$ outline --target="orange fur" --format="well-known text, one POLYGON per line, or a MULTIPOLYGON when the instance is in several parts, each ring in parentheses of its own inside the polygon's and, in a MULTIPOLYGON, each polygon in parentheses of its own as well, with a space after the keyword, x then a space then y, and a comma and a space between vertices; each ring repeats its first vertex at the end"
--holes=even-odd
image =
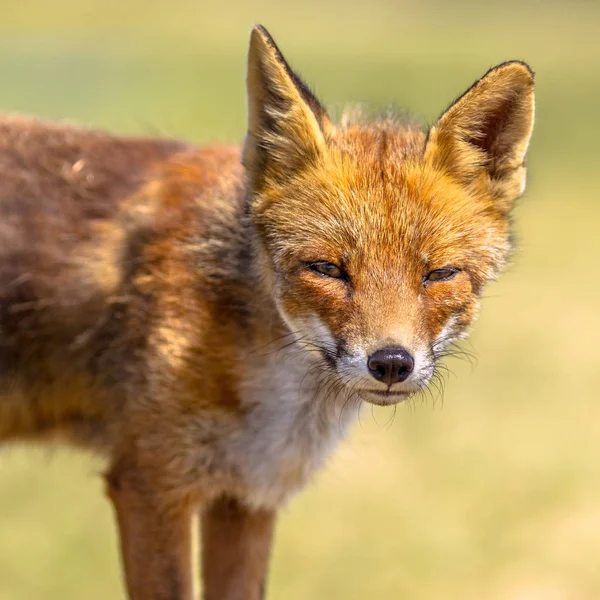
POLYGON ((507 63, 492 70, 444 113, 428 133, 390 117, 365 123, 349 118, 338 126, 291 70, 264 27, 252 31, 248 69, 249 126, 243 150, 225 145, 198 149, 176 141, 124 138, 16 117, 0 119, 0 440, 59 438, 101 453, 107 460, 107 490, 116 510, 129 596, 134 600, 182 600, 191 598, 190 516, 201 509, 206 600, 258 600, 262 597, 275 512, 286 499, 304 485, 343 432, 353 414, 344 407, 365 401, 390 405, 427 386, 448 344, 465 335, 476 314, 482 286, 499 272, 510 249, 508 211, 524 186, 524 160, 533 122, 533 78, 523 63, 507 63), (373 355, 390 348, 405 360, 403 378, 395 378, 398 357, 374 368, 373 355))

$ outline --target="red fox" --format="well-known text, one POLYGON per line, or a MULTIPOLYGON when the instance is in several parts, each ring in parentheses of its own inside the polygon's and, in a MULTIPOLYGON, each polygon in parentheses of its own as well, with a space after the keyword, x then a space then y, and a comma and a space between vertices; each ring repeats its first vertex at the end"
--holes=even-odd
POLYGON ((61 439, 106 457, 106 487, 118 521, 127 590, 131 600, 188 600, 192 597, 191 516, 200 513, 204 597, 208 600, 258 600, 264 597, 266 571, 277 509, 306 483, 351 424, 360 402, 391 406, 426 388, 449 344, 465 335, 476 314, 483 285, 500 271, 510 251, 509 211, 525 185, 525 159, 534 119, 534 74, 524 62, 507 62, 488 71, 426 131, 390 116, 368 120, 355 114, 334 125, 320 103, 288 65, 267 30, 257 25, 251 33, 247 76, 248 128, 243 148, 226 145, 198 148, 176 141, 126 138, 18 117, 4 116, 0 122, 0 441, 61 439))

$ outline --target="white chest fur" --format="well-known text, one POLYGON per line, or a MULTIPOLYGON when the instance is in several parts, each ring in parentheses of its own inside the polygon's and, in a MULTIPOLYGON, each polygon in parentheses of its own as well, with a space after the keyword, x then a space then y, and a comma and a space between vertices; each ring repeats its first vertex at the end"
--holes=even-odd
POLYGON ((310 357, 300 357, 292 350, 275 352, 272 356, 257 359, 250 379, 243 383, 242 401, 247 409, 243 425, 228 442, 227 452, 243 483, 248 501, 257 506, 277 506, 306 483, 310 476, 320 465, 347 431, 349 423, 357 416, 356 402, 338 385, 323 376, 310 357))

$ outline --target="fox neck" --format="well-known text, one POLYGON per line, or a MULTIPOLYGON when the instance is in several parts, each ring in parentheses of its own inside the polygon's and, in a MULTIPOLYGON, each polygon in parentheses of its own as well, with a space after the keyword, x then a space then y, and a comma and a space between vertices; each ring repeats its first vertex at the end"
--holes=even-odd
MULTIPOLYGON (((224 459, 242 478, 242 492, 247 501, 258 506, 278 506, 302 487, 345 434, 357 415, 358 405, 322 362, 322 357, 306 348, 296 334, 287 326, 276 305, 276 280, 271 261, 251 220, 246 206, 240 201, 236 227, 227 229, 232 234, 227 243, 226 269, 214 283, 215 306, 225 308, 220 314, 228 321, 224 329, 235 332, 230 347, 219 350, 230 353, 230 362, 236 365, 231 391, 239 402, 238 418, 243 419, 243 427, 235 427, 230 434, 222 435, 220 452, 224 459), (232 295, 230 289, 240 291, 232 295)), ((217 332, 216 339, 225 339, 225 335, 217 332)), ((202 257, 216 262, 218 256, 202 257)), ((214 326, 220 332, 218 321, 214 326)))

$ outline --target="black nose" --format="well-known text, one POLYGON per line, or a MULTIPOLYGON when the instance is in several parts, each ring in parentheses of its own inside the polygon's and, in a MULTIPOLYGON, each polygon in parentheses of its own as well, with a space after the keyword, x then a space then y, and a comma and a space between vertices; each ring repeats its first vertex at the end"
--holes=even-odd
POLYGON ((405 381, 414 369, 414 358, 403 348, 397 347, 395 348, 386 348, 378 350, 371 355, 368 359, 367 364, 369 371, 374 378, 388 385, 405 381))

